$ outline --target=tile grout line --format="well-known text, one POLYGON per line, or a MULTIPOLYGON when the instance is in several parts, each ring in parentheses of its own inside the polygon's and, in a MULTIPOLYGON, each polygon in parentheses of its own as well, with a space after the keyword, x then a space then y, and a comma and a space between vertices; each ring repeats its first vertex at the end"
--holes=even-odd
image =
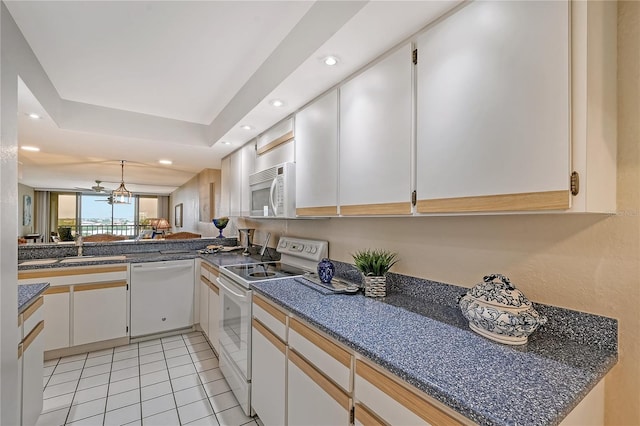
POLYGON ((162 349, 163 359, 164 359, 167 370, 168 379, 170 388, 171 388, 171 392, 174 402, 176 414, 178 418, 178 425, 182 425, 178 408, 177 402, 175 398, 175 393, 172 382, 166 355, 164 345, 161 337, 160 342, 160 344, 162 349))
MULTIPOLYGON (((111 354, 111 361, 109 375, 107 385, 107 395, 105 399, 105 406, 103 414, 103 426, 105 425, 106 416, 107 410, 107 405, 109 397, 109 390, 111 383, 111 378, 113 363, 113 359, 115 352, 115 348, 113 348, 111 354)), ((87 357, 88 359, 88 355, 87 353, 87 357)))
MULTIPOLYGON (((188 347, 187 349, 190 357, 195 369, 196 369, 196 374, 201 387, 205 391, 205 395, 207 396, 206 400, 207 400, 212 409, 213 415, 219 425, 221 424, 216 413, 210 398, 206 391, 205 386, 204 388, 205 382, 204 384, 195 364, 195 362, 193 359, 192 353, 188 351, 188 347)), ((204 333, 200 333, 204 338, 210 349, 214 353, 214 357, 216 357, 215 352, 212 346, 209 342, 204 333)), ((185 344, 186 346, 186 341, 185 344)), ((193 352, 196 353, 198 352, 193 352)))
POLYGON ((64 425, 66 425, 69 419, 70 412, 73 406, 73 403, 75 399, 76 394, 78 390, 79 383, 82 377, 82 373, 84 370, 88 357, 88 353, 86 353, 85 356, 83 365, 81 369, 80 368, 81 372, 76 384, 75 391, 74 389, 72 400, 67 412, 67 417, 66 415, 64 425))

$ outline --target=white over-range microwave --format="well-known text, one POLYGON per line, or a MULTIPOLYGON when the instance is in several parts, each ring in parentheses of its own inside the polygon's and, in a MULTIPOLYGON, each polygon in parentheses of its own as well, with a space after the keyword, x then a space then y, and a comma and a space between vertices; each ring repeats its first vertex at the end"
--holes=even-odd
POLYGON ((291 162, 286 162, 250 175, 249 178, 251 208, 250 213, 250 217, 268 217, 293 218, 296 216, 295 209, 295 163, 291 162))

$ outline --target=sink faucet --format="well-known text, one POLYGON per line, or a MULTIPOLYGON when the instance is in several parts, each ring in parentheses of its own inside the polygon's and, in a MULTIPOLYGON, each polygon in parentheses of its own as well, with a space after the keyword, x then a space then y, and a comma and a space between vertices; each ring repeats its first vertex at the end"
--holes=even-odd
POLYGON ((75 244, 78 248, 78 257, 83 256, 83 239, 82 235, 79 235, 76 239, 75 244))

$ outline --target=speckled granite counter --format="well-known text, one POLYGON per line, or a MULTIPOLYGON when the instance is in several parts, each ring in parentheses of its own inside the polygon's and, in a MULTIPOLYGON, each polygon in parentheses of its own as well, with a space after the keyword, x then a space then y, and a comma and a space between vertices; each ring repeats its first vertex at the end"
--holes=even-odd
MULTIPOLYGON (((571 327, 586 321, 585 327, 603 331, 598 337, 590 339, 580 338, 580 332, 575 332, 577 338, 569 339, 566 333, 555 333, 553 327, 533 335, 528 345, 513 347, 494 343, 472 332, 451 298, 461 287, 436 284, 431 293, 447 293, 446 303, 439 303, 437 294, 429 300, 418 295, 398 292, 397 288, 381 301, 359 295, 325 295, 292 279, 284 279, 251 284, 256 291, 327 333, 468 418, 482 425, 554 425, 559 423, 604 376, 617 361, 617 323, 612 319, 550 307, 556 315, 574 318, 571 327)), ((426 282, 427 293, 430 282, 426 282)))
POLYGON ((49 287, 49 283, 35 283, 33 284, 18 285, 18 314, 22 313, 27 307, 49 287))

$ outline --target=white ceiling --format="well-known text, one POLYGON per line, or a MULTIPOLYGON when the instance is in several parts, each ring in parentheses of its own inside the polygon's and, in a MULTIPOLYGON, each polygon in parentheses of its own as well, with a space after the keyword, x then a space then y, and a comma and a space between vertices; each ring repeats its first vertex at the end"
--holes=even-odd
POLYGON ((12 1, 4 2, 63 103, 69 107, 62 118, 50 115, 24 83, 19 86, 19 144, 40 146, 40 153, 20 152, 21 182, 39 189, 69 189, 92 186, 97 178, 107 187, 115 187, 120 175, 119 159, 127 160, 124 176, 130 191, 167 194, 204 168, 220 168, 220 159, 345 78, 456 5, 459 0, 435 1, 314 2, 310 1, 155 1, 149 2, 127 1, 12 1), (341 59, 337 66, 328 67, 320 60, 329 53, 341 59), (277 109, 268 103, 276 98, 285 100, 285 106, 277 109), (173 166, 160 166, 157 161, 164 158, 173 160, 173 166), (36 121, 26 116, 35 111, 45 117, 36 121), (238 128, 243 122, 254 126, 251 132, 238 128))

